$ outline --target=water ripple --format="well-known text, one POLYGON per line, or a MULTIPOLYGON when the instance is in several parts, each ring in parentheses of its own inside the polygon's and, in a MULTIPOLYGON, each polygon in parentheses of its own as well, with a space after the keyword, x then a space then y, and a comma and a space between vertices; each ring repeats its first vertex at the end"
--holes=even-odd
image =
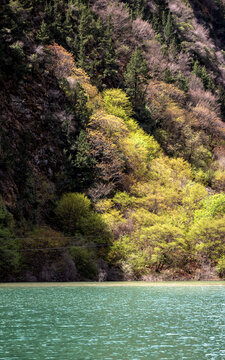
POLYGON ((61 287, 3 288, 0 292, 0 359, 9 360, 19 359, 26 360, 90 360, 139 360, 143 359, 164 360, 179 360, 183 359, 196 360, 225 360, 225 288, 217 286, 197 287, 137 287, 133 286, 117 287, 61 287))

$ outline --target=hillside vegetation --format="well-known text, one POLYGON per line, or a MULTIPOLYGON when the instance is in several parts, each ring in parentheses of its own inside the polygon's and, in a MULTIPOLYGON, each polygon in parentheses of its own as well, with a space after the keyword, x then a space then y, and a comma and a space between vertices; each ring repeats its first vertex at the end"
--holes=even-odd
POLYGON ((1 111, 0 154, 1 158, 0 179, 0 281, 43 281, 145 279, 213 279, 225 276, 225 45, 225 2, 221 0, 208 1, 180 0, 125 1, 111 0, 51 0, 44 2, 37 0, 4 0, 0 9, 0 97, 1 111))

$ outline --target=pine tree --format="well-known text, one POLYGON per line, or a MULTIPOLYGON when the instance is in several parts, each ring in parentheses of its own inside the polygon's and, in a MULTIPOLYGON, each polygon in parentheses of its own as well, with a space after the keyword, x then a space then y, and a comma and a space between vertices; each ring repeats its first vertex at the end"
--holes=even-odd
POLYGON ((64 24, 65 25, 63 25, 66 32, 68 36, 73 36, 73 31, 71 18, 72 10, 72 5, 71 0, 68 4, 68 9, 67 7, 66 14, 64 24))
POLYGON ((215 91, 215 87, 211 78, 207 71, 206 67, 205 66, 201 66, 198 60, 196 61, 195 62, 193 68, 193 72, 196 76, 200 78, 203 84, 205 89, 213 92, 215 91))
POLYGON ((167 43, 170 44, 174 36, 175 32, 175 28, 173 22, 172 15, 169 11, 169 15, 168 13, 166 24, 164 28, 164 35, 167 43))
POLYGON ((153 13, 152 22, 152 26, 154 30, 154 31, 158 32, 160 29, 160 19, 158 14, 157 13, 153 13))
POLYGON ((78 59, 78 64, 90 74, 90 64, 91 62, 87 59, 91 57, 91 51, 95 51, 94 45, 95 39, 94 37, 95 23, 92 12, 91 12, 90 8, 89 8, 82 6, 81 8, 81 12, 79 24, 78 29, 79 44, 78 59))
POLYGON ((144 14, 146 6, 146 0, 126 0, 128 1, 124 1, 127 5, 129 7, 130 13, 132 20, 136 19, 138 17, 142 18, 144 14))
POLYGON ((60 8, 58 0, 54 0, 53 11, 53 20, 52 27, 54 34, 54 40, 58 43, 63 43, 63 33, 64 35, 62 24, 62 20, 63 14, 60 8))
POLYGON ((175 82, 175 79, 171 72, 169 68, 167 68, 164 72, 164 74, 163 81, 170 84, 175 82))
POLYGON ((118 71, 116 61, 116 56, 112 38, 112 29, 110 23, 110 19, 109 17, 102 44, 103 55, 102 72, 103 70, 102 81, 103 87, 108 84, 111 88, 112 87, 116 85, 116 79, 118 71))
POLYGON ((205 88, 205 89, 209 90, 213 92, 215 89, 214 85, 210 76, 207 71, 205 66, 203 66, 201 70, 201 74, 200 77, 202 81, 205 88))
POLYGON ((88 186, 93 181, 95 161, 91 155, 90 148, 88 141, 87 133, 86 129, 92 112, 87 105, 87 98, 83 89, 78 82, 75 88, 70 96, 70 101, 73 105, 71 111, 74 116, 74 120, 76 121, 76 129, 72 126, 71 122, 67 122, 63 123, 63 127, 65 139, 66 147, 64 151, 67 160, 66 164, 67 178, 67 184, 64 185, 67 186, 67 190, 72 191, 80 187, 82 190, 84 186, 88 186))
POLYGON ((201 75, 201 68, 198 60, 197 59, 194 63, 193 68, 193 70, 192 70, 194 74, 198 77, 202 76, 201 75))
POLYGON ((44 10, 45 16, 46 17, 50 17, 52 14, 52 7, 50 3, 48 2, 46 2, 44 10))
POLYGON ((38 32, 37 33, 36 37, 38 41, 39 40, 42 44, 48 44, 50 39, 50 35, 48 30, 47 27, 47 26, 44 20, 43 20, 41 24, 41 26, 38 32))
POLYGON ((140 101, 142 101, 143 97, 143 85, 147 83, 148 75, 148 68, 146 60, 143 57, 141 51, 137 48, 136 48, 131 57, 124 75, 125 85, 125 89, 128 95, 133 102, 134 106, 138 106, 140 101))
POLYGON ((178 45, 176 37, 173 37, 173 38, 170 44, 169 49, 170 53, 172 54, 175 59, 179 51, 179 45, 178 45))
POLYGON ((92 112, 91 111, 87 106, 87 97, 82 87, 79 83, 77 83, 72 95, 71 99, 71 103, 73 103, 73 111, 79 128, 85 129, 86 127, 92 112))
POLYGON ((136 19, 138 17, 142 18, 144 11, 144 4, 143 0, 136 0, 135 2, 134 0, 135 6, 135 15, 136 19))
POLYGON ((78 30, 79 36, 79 47, 78 58, 78 62, 79 66, 85 69, 85 14, 84 9, 81 14, 78 30))
POLYGON ((224 87, 220 84, 218 88, 219 101, 220 105, 221 112, 223 121, 225 121, 225 91, 224 87))
POLYGON ((165 11, 163 11, 162 14, 162 22, 163 30, 166 26, 167 22, 167 15, 165 11))

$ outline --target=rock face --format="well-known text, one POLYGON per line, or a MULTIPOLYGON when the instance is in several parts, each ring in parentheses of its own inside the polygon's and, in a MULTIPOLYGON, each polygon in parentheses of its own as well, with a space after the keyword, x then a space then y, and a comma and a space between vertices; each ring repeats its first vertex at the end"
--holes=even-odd
POLYGON ((27 282, 56 282, 79 281, 96 281, 100 282, 109 281, 121 281, 126 280, 121 270, 117 268, 110 268, 104 260, 100 259, 97 262, 97 268, 98 272, 96 278, 92 279, 85 278, 77 271, 76 266, 73 260, 67 256, 63 256, 61 260, 59 261, 44 264, 39 272, 28 270, 21 276, 20 280, 27 282))
POLYGON ((141 279, 143 281, 154 281, 152 282, 159 281, 210 281, 215 280, 213 281, 221 280, 216 271, 215 267, 212 267, 212 266, 210 262, 211 261, 205 260, 202 264, 200 268, 194 269, 191 273, 187 273, 181 270, 177 272, 172 269, 165 270, 159 273, 154 273, 142 276, 141 279))
POLYGON ((43 72, 32 75, 28 75, 20 80, 16 85, 14 81, 7 82, 0 90, 0 125, 1 129, 0 140, 0 149, 2 156, 1 160, 0 183, 0 192, 6 204, 12 211, 22 192, 26 190, 38 193, 44 193, 41 188, 43 183, 54 183, 56 172, 63 168, 64 164, 63 148, 64 146, 64 135, 62 129, 62 123, 70 116, 65 109, 68 104, 68 102, 63 92, 59 89, 57 81, 52 74, 43 72))
POLYGON ((108 281, 121 281, 125 280, 124 275, 120 269, 115 267, 110 267, 104 260, 100 259, 99 259, 97 263, 98 275, 98 280, 99 282, 108 281))
POLYGON ((29 271, 25 272, 22 279, 23 281, 32 282, 40 281, 41 282, 73 281, 79 281, 80 277, 78 273, 75 265, 72 259, 63 257, 59 262, 52 263, 48 264, 44 264, 39 273, 34 275, 31 271, 29 271))
POLYGON ((212 267, 211 262, 209 259, 204 259, 198 273, 197 272, 198 278, 198 280, 218 280, 220 279, 217 274, 215 267, 212 267))

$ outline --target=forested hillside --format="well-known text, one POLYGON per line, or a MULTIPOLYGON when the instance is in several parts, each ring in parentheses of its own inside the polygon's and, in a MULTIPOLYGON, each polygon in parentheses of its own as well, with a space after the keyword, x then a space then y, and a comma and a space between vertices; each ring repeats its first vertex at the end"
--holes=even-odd
POLYGON ((225 277, 225 0, 219 0, 63 0, 2 0, 0 7, 0 256, 0 281, 112 280, 213 279, 225 277))

